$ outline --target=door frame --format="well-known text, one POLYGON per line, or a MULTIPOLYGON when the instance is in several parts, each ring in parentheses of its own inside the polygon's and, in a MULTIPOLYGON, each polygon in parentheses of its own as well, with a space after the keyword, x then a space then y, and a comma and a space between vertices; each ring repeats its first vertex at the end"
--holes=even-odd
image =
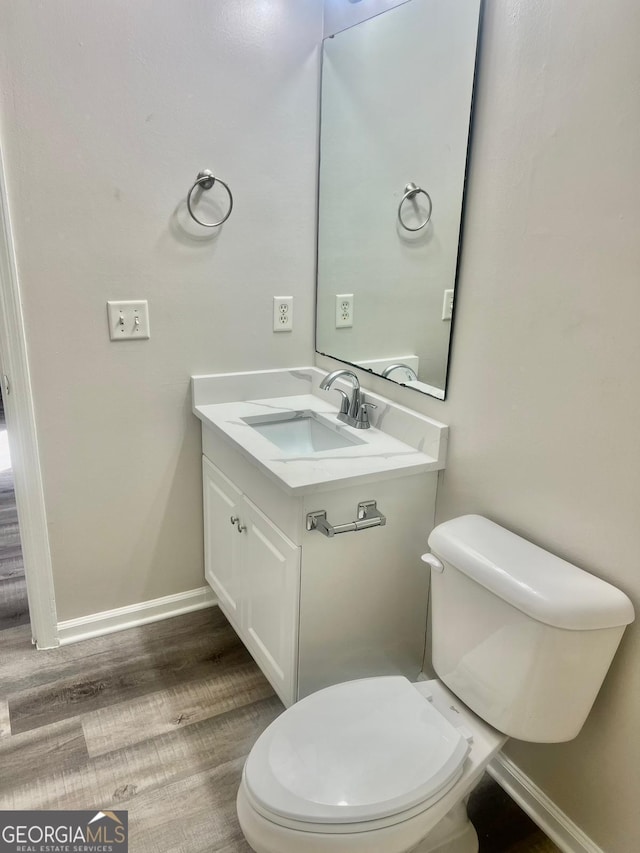
POLYGON ((12 231, 11 230, 5 168, 0 149, 0 369, 2 373, 2 389, 14 475, 16 500, 28 598, 33 642, 40 650, 59 646, 52 566, 34 406, 28 359, 24 320, 12 231))

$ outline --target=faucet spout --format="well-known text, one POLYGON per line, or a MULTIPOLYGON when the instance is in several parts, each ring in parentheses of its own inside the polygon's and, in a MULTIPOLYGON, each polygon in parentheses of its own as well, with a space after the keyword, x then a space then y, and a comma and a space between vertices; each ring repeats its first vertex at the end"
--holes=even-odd
POLYGON ((325 377, 320 384, 320 389, 325 390, 329 390, 335 380, 341 377, 349 378, 353 384, 355 389, 360 389, 360 384, 358 378, 352 371, 345 369, 339 369, 332 372, 325 377))

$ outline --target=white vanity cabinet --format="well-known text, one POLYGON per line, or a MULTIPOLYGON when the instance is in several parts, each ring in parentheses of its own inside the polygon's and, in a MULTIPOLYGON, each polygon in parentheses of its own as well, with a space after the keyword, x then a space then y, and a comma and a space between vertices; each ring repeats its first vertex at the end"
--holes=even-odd
POLYGON ((203 474, 205 542, 205 576, 230 622, 286 706, 322 687, 359 677, 401 673, 414 680, 420 672, 424 650, 428 593, 428 572, 420 557, 433 524, 437 472, 432 472, 301 495, 290 495, 206 427, 203 431, 203 474), (329 537, 306 529, 306 514, 324 509, 331 524, 354 520, 359 501, 375 500, 387 520, 385 526, 329 537))
POLYGON ((216 467, 203 456, 203 477, 205 536, 205 577, 218 597, 219 605, 284 703, 288 705, 295 701, 298 628, 300 568, 300 549, 280 530, 216 467))
POLYGON ((324 687, 357 678, 401 674, 414 681, 421 670, 425 650, 429 572, 421 558, 434 523, 437 476, 446 462, 447 426, 367 391, 367 401, 374 404, 371 429, 355 431, 338 421, 338 408, 320 386, 326 374, 315 367, 294 368, 192 377, 193 412, 201 420, 202 434, 206 579, 216 594, 220 607, 286 706, 324 687), (305 420, 323 427, 321 440, 305 420), (381 525, 370 502, 374 502, 387 523, 381 525), (287 428, 276 437, 272 427, 287 428), (330 527, 341 532, 329 537, 330 527))

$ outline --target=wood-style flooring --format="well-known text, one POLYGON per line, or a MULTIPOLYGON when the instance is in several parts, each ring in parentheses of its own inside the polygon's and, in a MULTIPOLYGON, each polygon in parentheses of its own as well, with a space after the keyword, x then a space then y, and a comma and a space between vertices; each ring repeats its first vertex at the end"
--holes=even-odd
POLYGON ((249 852, 235 818, 235 796, 243 762, 257 736, 281 711, 283 707, 217 607, 51 651, 33 651, 28 627, 9 628, 0 633, 0 729, 0 809, 129 809, 130 850, 136 853, 249 852))
MULTIPOLYGON (((37 651, 32 647, 15 509, 9 508, 11 484, 0 479, 0 809, 128 809, 131 853, 251 853, 236 822, 235 797, 244 760, 259 734, 282 710, 281 703, 217 607, 49 651, 37 651)), ((550 853, 557 850, 488 776, 471 798, 470 811, 479 834, 482 853, 550 853)))
MULTIPOLYGON (((13 474, 10 469, 0 472, 0 630, 29 623, 26 589, 13 482, 13 474)), ((4 426, 0 423, 0 429, 4 426)))

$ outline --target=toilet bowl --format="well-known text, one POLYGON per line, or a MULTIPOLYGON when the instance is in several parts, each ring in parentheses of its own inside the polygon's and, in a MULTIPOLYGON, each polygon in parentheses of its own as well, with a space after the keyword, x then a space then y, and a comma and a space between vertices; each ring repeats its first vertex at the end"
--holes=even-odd
POLYGON ((479 516, 465 516, 436 526, 428 540, 433 552, 423 558, 431 565, 432 664, 439 679, 413 684, 401 675, 367 678, 325 688, 290 707, 260 735, 245 764, 237 800, 238 820, 251 848, 261 853, 478 853, 478 839, 466 813, 466 798, 509 736, 532 742, 559 742, 575 738, 586 720, 627 624, 634 619, 633 605, 622 591, 479 516))
POLYGON ((321 690, 298 703, 277 719, 258 739, 244 768, 237 803, 240 824, 249 843, 256 853, 378 853, 401 853, 415 849, 423 853, 473 853, 478 849, 475 832, 467 817, 463 801, 507 738, 479 719, 437 680, 411 683, 403 677, 391 676, 354 681, 321 690))

